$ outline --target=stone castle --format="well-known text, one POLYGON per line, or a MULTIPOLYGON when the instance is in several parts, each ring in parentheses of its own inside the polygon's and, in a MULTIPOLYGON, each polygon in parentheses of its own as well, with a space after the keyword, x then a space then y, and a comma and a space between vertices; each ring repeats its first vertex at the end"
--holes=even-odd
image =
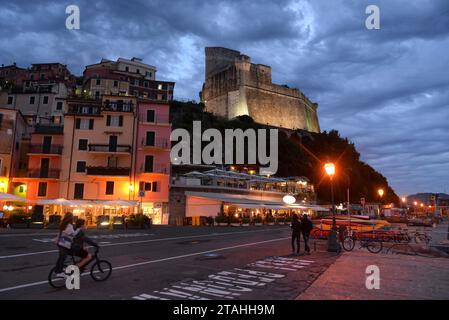
POLYGON ((249 115, 255 122, 272 126, 290 129, 300 129, 318 133, 320 130, 317 112, 318 105, 310 101, 301 91, 272 83, 272 72, 271 67, 259 64, 253 64, 250 57, 230 49, 218 47, 206 47, 205 52, 206 61, 205 76, 205 81, 200 97, 205 106, 206 111, 231 119, 243 115, 249 115))

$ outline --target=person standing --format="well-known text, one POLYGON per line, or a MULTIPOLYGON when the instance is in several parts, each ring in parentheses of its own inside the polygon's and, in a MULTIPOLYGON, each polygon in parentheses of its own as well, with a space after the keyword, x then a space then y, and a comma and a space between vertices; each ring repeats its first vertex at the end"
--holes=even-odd
POLYGON ((296 213, 293 213, 291 226, 292 232, 291 244, 292 248, 292 254, 295 254, 295 241, 297 245, 296 254, 299 255, 300 253, 300 248, 301 228, 301 223, 296 213))
POLYGON ((310 255, 310 248, 308 243, 310 236, 310 234, 313 228, 313 224, 311 220, 309 219, 307 215, 304 214, 301 219, 301 232, 304 240, 305 246, 305 250, 306 254, 310 255))

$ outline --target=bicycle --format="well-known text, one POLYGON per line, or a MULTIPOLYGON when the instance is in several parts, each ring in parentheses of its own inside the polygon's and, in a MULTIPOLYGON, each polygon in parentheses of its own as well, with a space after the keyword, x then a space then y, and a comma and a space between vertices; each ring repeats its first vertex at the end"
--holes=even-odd
MULTIPOLYGON (((91 262, 95 261, 90 270, 90 274, 92 279, 97 282, 102 282, 107 280, 110 276, 112 272, 112 267, 111 263, 105 260, 99 260, 98 253, 99 249, 97 248, 92 258, 82 269, 86 268, 91 262)), ((65 277, 58 277, 56 271, 56 267, 51 269, 51 270, 48 276, 48 281, 50 285, 54 288, 61 288, 65 287, 65 277)), ((74 255, 71 255, 73 265, 76 265, 77 262, 74 255)), ((70 264, 64 263, 64 274, 66 267, 70 264)))
POLYGON ((358 236, 358 235, 354 233, 354 234, 346 236, 342 242, 342 246, 345 251, 352 251, 355 247, 357 241, 359 241, 360 245, 359 249, 364 248, 365 248, 370 252, 375 254, 380 253, 383 249, 383 245, 382 241, 377 239, 373 237, 368 237, 358 236))

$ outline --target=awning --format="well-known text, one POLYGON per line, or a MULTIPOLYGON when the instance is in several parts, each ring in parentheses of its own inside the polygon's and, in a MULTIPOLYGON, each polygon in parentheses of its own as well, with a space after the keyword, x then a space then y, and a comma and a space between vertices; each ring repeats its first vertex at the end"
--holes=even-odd
POLYGON ((116 200, 112 200, 110 201, 95 201, 96 206, 97 205, 112 206, 129 207, 133 207, 138 206, 138 201, 134 201, 116 200))
POLYGON ((9 201, 22 202, 26 202, 27 200, 23 198, 10 194, 6 193, 0 193, 0 201, 9 201))
POLYGON ((257 209, 265 209, 282 210, 286 210, 291 209, 284 205, 281 205, 265 204, 263 203, 258 204, 238 203, 227 203, 227 205, 234 206, 236 206, 240 208, 257 209))

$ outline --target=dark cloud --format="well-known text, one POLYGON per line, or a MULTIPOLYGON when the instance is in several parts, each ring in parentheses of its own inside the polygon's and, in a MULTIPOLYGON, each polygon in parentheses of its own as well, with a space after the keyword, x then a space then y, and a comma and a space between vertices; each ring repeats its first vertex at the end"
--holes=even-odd
POLYGON ((14 62, 26 67, 33 62, 59 61, 68 65, 74 73, 81 75, 85 65, 98 62, 102 57, 112 59, 137 56, 158 67, 160 79, 176 80, 176 97, 197 99, 204 77, 204 46, 225 46, 239 50, 251 56, 255 62, 272 65, 274 81, 297 87, 320 104, 320 117, 323 130, 335 128, 355 142, 364 160, 383 173, 399 194, 423 191, 449 191, 449 76, 449 4, 448 0, 422 1, 320 0, 202 1, 198 0, 78 1, 32 1, 24 0, 8 1, 0 0, 0 62, 7 64, 14 62), (65 30, 65 6, 76 3, 81 8, 81 31, 65 30), (381 30, 367 30, 365 26, 365 7, 371 4, 379 5, 381 12, 381 30))

